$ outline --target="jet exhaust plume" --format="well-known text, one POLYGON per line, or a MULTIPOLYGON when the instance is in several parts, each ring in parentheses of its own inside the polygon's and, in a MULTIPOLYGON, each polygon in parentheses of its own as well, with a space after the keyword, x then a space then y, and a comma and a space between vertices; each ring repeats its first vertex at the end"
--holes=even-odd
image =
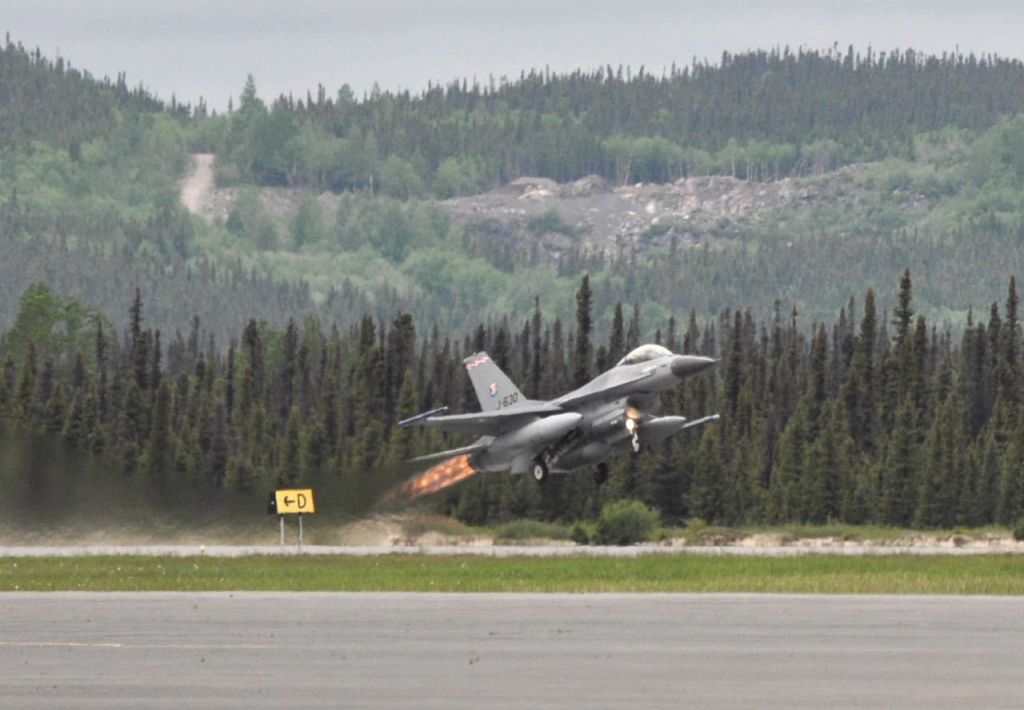
POLYGON ((476 474, 478 470, 471 464, 469 455, 465 454, 446 460, 411 478, 390 498, 394 500, 410 501, 420 497, 438 492, 476 474))

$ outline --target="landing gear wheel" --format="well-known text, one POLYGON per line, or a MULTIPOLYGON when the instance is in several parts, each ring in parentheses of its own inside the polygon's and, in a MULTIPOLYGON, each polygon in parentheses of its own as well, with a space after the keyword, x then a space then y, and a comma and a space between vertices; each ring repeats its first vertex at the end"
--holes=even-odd
POLYGON ((541 459, 536 459, 532 465, 531 472, 535 480, 539 483, 543 483, 547 480, 549 471, 546 462, 541 459))
POLYGON ((594 473, 594 479, 596 484, 601 485, 607 481, 609 477, 609 467, 607 463, 601 463, 596 466, 594 473))
POLYGON ((631 442, 633 451, 638 454, 641 449, 641 444, 639 436, 639 433, 635 431, 632 436, 631 442))

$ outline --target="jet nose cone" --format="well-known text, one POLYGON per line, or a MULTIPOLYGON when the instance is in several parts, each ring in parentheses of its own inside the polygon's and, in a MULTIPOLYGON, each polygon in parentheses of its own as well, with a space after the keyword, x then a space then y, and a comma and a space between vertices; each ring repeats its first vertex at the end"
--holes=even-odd
POLYGON ((671 362, 671 371, 676 377, 683 378, 693 375, 706 369, 717 361, 707 357, 691 355, 676 355, 671 362))

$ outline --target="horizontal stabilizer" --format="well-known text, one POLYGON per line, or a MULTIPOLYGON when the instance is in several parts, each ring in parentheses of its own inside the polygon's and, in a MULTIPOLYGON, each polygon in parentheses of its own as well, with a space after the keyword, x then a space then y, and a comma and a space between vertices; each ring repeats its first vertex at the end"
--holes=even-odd
POLYGON ((427 463, 457 456, 476 453, 485 449, 488 445, 484 442, 479 441, 470 445, 445 451, 425 455, 410 459, 414 463, 427 463))

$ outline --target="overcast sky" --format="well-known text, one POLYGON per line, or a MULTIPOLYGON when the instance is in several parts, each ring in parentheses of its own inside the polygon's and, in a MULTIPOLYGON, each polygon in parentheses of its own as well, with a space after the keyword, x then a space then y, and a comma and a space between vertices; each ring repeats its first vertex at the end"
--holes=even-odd
POLYGON ((100 77, 126 71, 130 84, 142 83, 166 100, 172 93, 191 102, 202 95, 212 107, 224 108, 229 96, 237 96, 247 74, 253 73, 262 97, 291 92, 300 95, 322 83, 332 95, 344 82, 361 94, 377 82, 385 89, 408 88, 418 92, 430 82, 459 78, 517 77, 521 69, 534 67, 561 70, 623 64, 658 72, 674 63, 689 64, 694 57, 716 61, 722 52, 779 46, 827 49, 835 43, 879 50, 913 47, 936 53, 955 50, 1023 58, 1024 3, 1017 0, 750 0, 379 0, 155 0, 0 0, 0 28, 30 48, 38 47, 49 56, 59 55, 100 77))

